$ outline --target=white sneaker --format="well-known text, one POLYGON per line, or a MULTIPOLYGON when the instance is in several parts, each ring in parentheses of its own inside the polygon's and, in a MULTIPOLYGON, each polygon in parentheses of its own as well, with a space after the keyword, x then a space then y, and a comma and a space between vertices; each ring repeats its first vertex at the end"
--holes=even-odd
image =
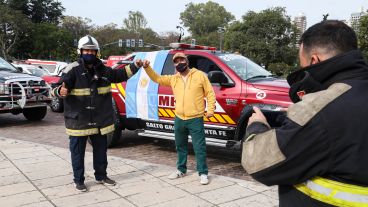
POLYGON ((168 179, 172 179, 170 180, 180 178, 185 176, 187 174, 185 173, 180 172, 182 171, 176 170, 175 172, 171 173, 168 177, 168 179))
POLYGON ((208 176, 205 174, 201 174, 200 177, 200 183, 203 185, 207 185, 209 182, 208 176))

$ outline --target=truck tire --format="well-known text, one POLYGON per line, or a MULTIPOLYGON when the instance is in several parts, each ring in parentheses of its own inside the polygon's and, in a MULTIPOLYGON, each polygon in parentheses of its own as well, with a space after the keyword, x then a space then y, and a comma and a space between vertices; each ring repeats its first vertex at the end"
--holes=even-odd
POLYGON ((117 145, 121 139, 123 129, 121 125, 121 120, 119 111, 114 100, 112 100, 112 104, 114 121, 114 125, 115 129, 114 132, 107 134, 107 143, 108 147, 113 147, 117 145))
POLYGON ((63 100, 59 98, 55 97, 54 96, 50 104, 50 108, 53 112, 57 112, 60 113, 64 111, 64 109, 63 100))
POLYGON ((47 108, 46 106, 44 107, 27 108, 23 110, 23 114, 26 119, 30 121, 39 121, 43 119, 46 116, 47 112, 47 108))

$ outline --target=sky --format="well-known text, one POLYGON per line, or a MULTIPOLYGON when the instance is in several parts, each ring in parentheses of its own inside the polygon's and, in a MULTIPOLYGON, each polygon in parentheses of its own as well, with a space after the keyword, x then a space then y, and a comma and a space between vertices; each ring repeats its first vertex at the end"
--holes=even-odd
MULTIPOLYGON (((133 0, 131 1, 121 0, 59 0, 65 9, 64 15, 78 16, 91 19, 93 24, 101 26, 111 23, 115 23, 122 28, 123 19, 128 17, 128 11, 139 11, 143 13, 148 22, 147 26, 151 28, 159 34, 170 31, 176 31, 176 25, 184 26, 180 22, 180 13, 185 10, 185 5, 191 2, 196 3, 203 3, 208 2, 203 0, 133 0)), ((368 8, 368 0, 278 0, 213 0, 226 8, 226 10, 234 15, 237 21, 249 11, 253 11, 258 12, 265 9, 278 6, 285 7, 287 14, 293 18, 303 12, 307 18, 307 27, 311 26, 316 23, 322 20, 324 14, 329 14, 329 19, 349 20, 351 13, 360 12, 363 6, 365 12, 368 8)))

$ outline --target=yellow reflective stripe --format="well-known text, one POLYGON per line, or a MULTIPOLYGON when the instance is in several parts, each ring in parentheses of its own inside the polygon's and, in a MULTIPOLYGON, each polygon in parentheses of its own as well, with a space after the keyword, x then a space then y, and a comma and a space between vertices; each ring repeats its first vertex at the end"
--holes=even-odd
POLYGON ((160 108, 159 111, 164 117, 169 117, 169 116, 164 109, 160 108))
POLYGON ((207 117, 204 116, 204 121, 207 122, 209 121, 207 117))
POLYGON ((71 136, 85 136, 97 134, 99 133, 98 128, 82 129, 78 130, 74 129, 70 129, 66 128, 66 133, 71 136))
POLYGON ((118 83, 117 86, 120 92, 123 96, 124 98, 126 96, 125 91, 121 83, 118 83))
POLYGON ((165 110, 169 115, 170 117, 174 117, 175 115, 172 111, 171 109, 167 109, 165 110))
POLYGON ((227 115, 222 115, 223 118, 230 124, 235 124, 235 122, 227 115))
POLYGON ((208 119, 212 122, 218 122, 216 118, 212 117, 211 117, 208 119))
POLYGON ((111 86, 107 86, 105 87, 101 87, 97 88, 98 92, 98 94, 106 94, 111 92, 111 86))
POLYGON ((214 114, 214 117, 221 123, 227 123, 221 116, 220 114, 214 114))
POLYGON ((81 96, 86 96, 91 94, 90 92, 90 88, 83 88, 79 89, 72 89, 70 95, 81 96))
POLYGON ((325 203, 341 207, 345 206, 354 207, 368 207, 368 187, 364 187, 348 184, 343 183, 322 178, 318 177, 315 178, 294 186, 295 188, 310 197, 325 203))
POLYGON ((115 127, 114 128, 114 124, 111 125, 100 129, 101 133, 101 135, 104 135, 114 131, 115 127))
POLYGON ((112 85, 111 83, 111 88, 114 89, 118 88, 117 87, 115 83, 113 83, 112 85))

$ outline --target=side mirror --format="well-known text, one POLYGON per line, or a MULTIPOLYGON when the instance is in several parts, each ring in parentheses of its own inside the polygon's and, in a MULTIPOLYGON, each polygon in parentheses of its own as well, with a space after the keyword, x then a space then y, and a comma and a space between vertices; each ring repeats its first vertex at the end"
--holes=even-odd
POLYGON ((208 73, 208 77, 211 83, 217 83, 221 85, 221 86, 228 87, 233 87, 234 85, 234 84, 229 82, 228 79, 222 71, 211 71, 208 73))
POLYGON ((17 71, 21 73, 23 72, 23 68, 21 67, 16 67, 17 71))

